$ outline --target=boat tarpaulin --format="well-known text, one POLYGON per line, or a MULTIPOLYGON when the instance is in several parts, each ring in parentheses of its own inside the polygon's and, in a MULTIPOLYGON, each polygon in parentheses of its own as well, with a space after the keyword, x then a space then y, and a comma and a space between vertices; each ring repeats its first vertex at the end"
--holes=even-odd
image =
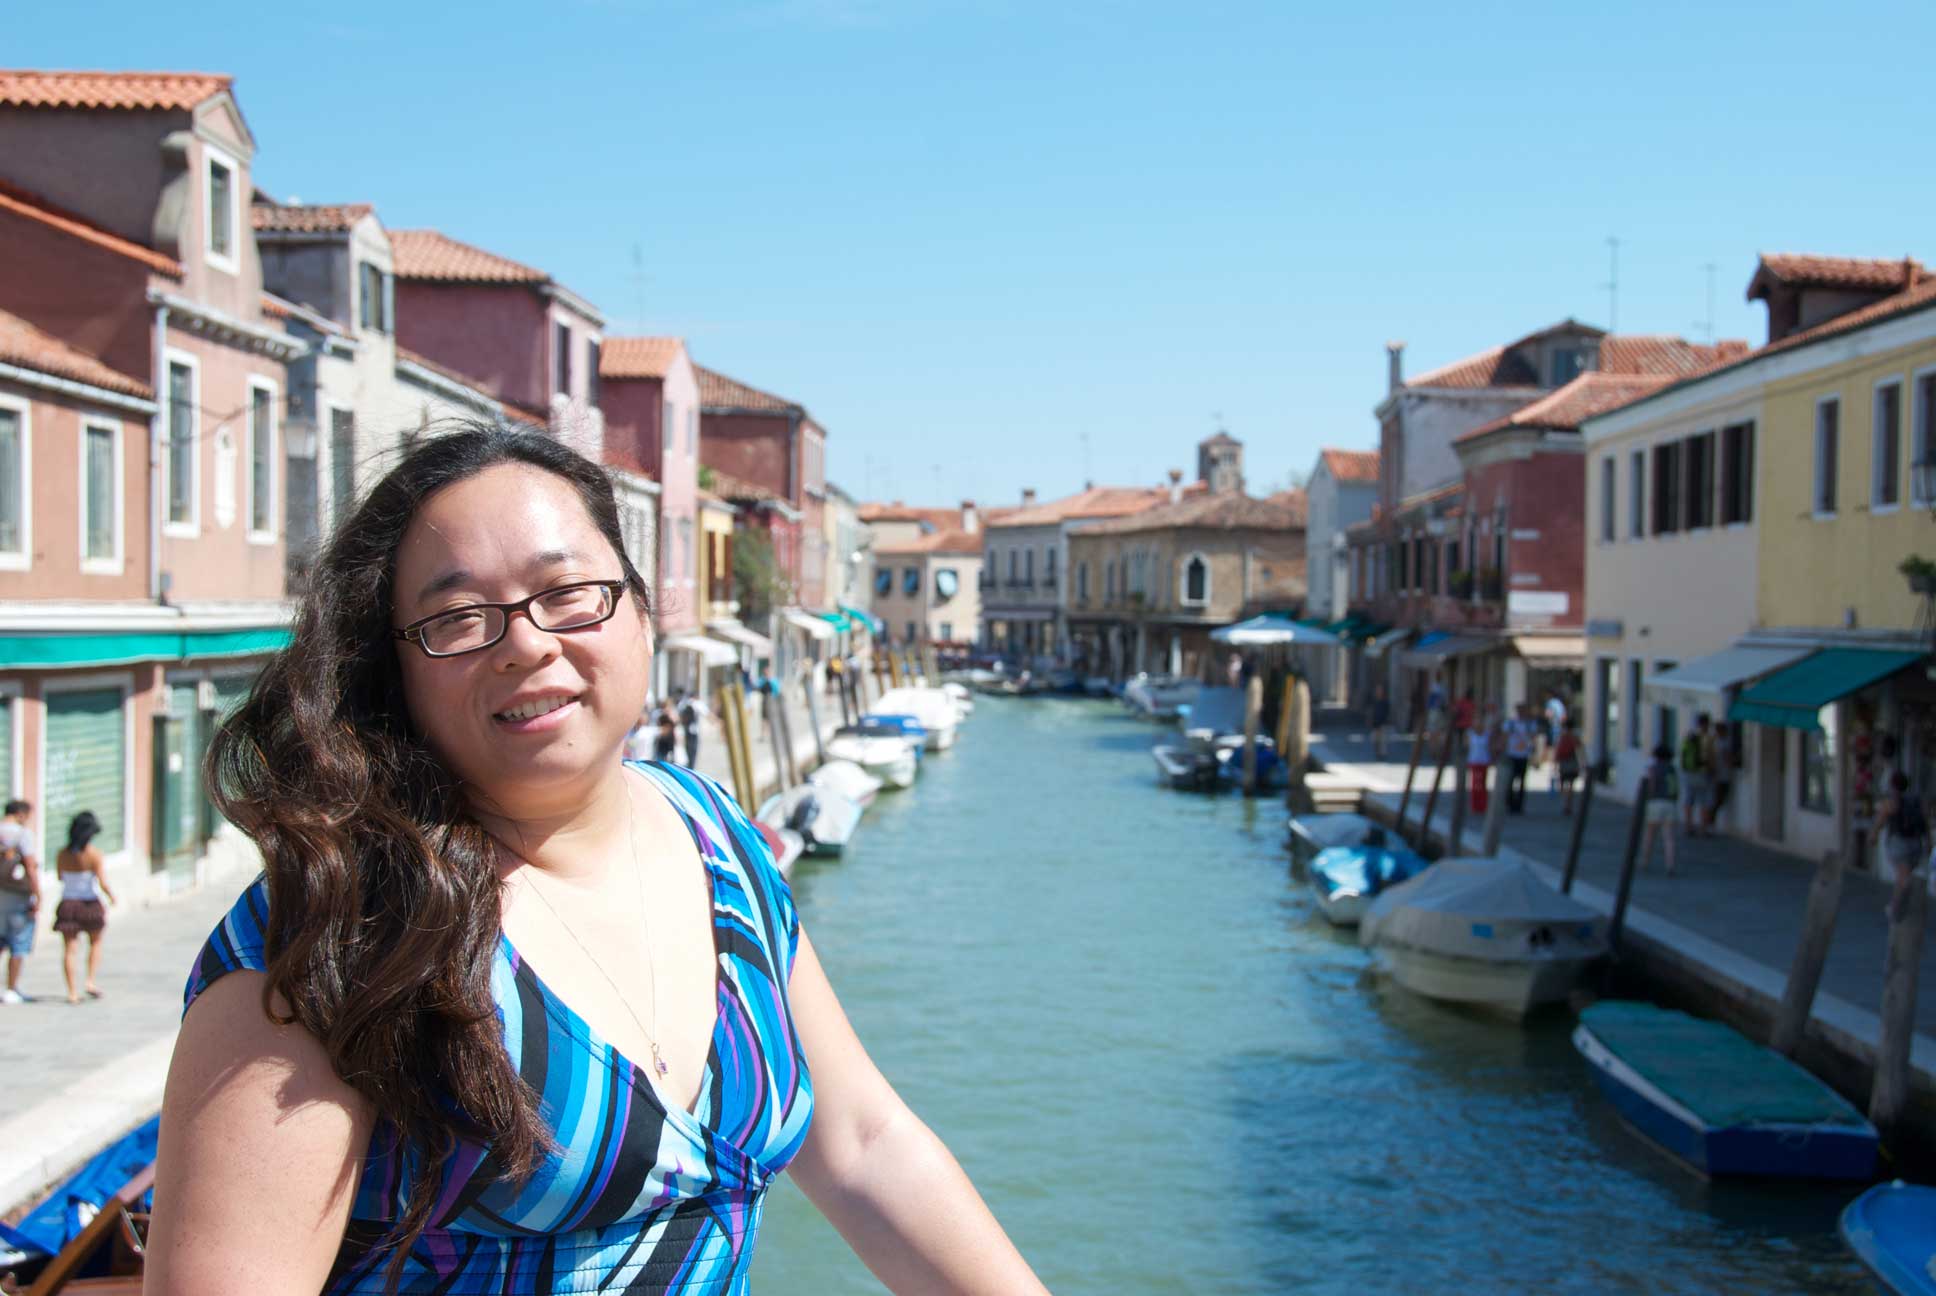
POLYGON ((1926 659, 1926 653, 1908 651, 1848 648, 1826 648, 1749 686, 1733 703, 1728 719, 1812 731, 1820 729, 1818 714, 1823 707, 1926 659))
POLYGON ((1362 896, 1375 896, 1388 887, 1415 877, 1428 867, 1428 862, 1408 849, 1366 845, 1331 847, 1319 853, 1307 866, 1311 873, 1324 879, 1326 894, 1334 894, 1341 891, 1362 896))
POLYGON ((1718 713, 1724 692, 1800 661, 1817 650, 1812 647, 1738 645, 1720 652, 1688 661, 1643 681, 1643 696, 1652 704, 1712 709, 1718 713))
POLYGON ((661 645, 666 650, 692 652, 706 667, 735 666, 739 664, 738 654, 732 647, 716 639, 701 635, 678 633, 665 636, 661 645))
POLYGON ((1561 929, 1579 941, 1599 942, 1601 915, 1544 883, 1528 865, 1518 861, 1475 857, 1441 860, 1418 877, 1383 893, 1367 912, 1361 932, 1367 945, 1376 937, 1454 957, 1494 961, 1522 959, 1529 954, 1526 929, 1544 926, 1561 929))

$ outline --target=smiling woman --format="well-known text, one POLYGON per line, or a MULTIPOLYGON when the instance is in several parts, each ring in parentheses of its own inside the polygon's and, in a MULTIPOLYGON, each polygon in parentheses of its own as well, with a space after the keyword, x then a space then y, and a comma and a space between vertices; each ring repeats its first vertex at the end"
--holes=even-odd
POLYGON ((260 846, 266 870, 209 938, 193 970, 164 1105, 147 1288, 151 1292, 743 1292, 767 1185, 786 1169, 894 1290, 1009 1293, 1042 1290, 948 1153, 879 1075, 847 1024, 763 841, 722 788, 685 770, 618 759, 646 695, 652 649, 648 589, 624 555, 613 491, 597 467, 543 435, 472 425, 420 443, 347 520, 316 566, 291 642, 214 741, 208 773, 219 808, 260 846))

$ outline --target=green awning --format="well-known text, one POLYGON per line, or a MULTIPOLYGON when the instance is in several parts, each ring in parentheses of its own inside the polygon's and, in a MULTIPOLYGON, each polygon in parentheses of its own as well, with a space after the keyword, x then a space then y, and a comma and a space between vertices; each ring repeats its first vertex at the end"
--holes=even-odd
POLYGON ((1820 729, 1817 713, 1824 707, 1925 659, 1924 653, 1850 648, 1827 648, 1759 680, 1743 691, 1730 707, 1729 719, 1813 731, 1820 729))
POLYGON ((853 624, 850 618, 843 612, 835 612, 821 611, 816 614, 823 620, 831 624, 838 630, 843 632, 853 629, 853 624))
POLYGON ((0 636, 0 669, 69 668, 119 665, 150 661, 179 662, 217 657, 254 656, 276 651, 290 643, 291 633, 285 626, 236 630, 175 633, 75 633, 21 634, 0 636))
POLYGON ((846 614, 856 626, 877 634, 881 631, 884 623, 878 618, 867 612, 845 605, 841 605, 840 610, 846 614))

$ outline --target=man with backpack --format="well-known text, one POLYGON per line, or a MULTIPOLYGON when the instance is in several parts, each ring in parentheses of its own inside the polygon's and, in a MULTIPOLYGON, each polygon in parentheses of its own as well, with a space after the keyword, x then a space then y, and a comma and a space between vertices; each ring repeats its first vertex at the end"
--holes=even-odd
POLYGON ((1695 727, 1682 738, 1679 753, 1679 778, 1686 834, 1691 838, 1703 835, 1710 798, 1710 764, 1712 753, 1709 715, 1704 712, 1698 715, 1695 727))
POLYGON ((1894 887, 1884 913, 1892 923, 1900 914, 1914 880, 1917 867, 1929 849, 1929 824, 1921 796, 1911 791, 1907 774, 1899 770, 1890 777, 1889 792, 1878 807, 1875 828, 1883 844, 1884 854, 1894 872, 1894 887))
POLYGON ((32 952, 40 900, 39 863, 28 821, 33 806, 27 801, 14 799, 7 802, 0 823, 0 944, 4 944, 7 955, 5 991, 0 992, 0 1004, 15 1005, 28 1001, 18 988, 24 961, 32 952))

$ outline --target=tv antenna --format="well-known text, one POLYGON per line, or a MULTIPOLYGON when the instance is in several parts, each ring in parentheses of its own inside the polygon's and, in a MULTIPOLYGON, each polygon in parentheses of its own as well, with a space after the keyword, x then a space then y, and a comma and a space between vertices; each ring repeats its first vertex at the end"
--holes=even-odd
POLYGON ((1610 278, 1603 286, 1607 292, 1609 299, 1608 332, 1613 333, 1617 331, 1619 265, 1618 256, 1620 240, 1615 236, 1608 236, 1606 240, 1610 253, 1610 278))

